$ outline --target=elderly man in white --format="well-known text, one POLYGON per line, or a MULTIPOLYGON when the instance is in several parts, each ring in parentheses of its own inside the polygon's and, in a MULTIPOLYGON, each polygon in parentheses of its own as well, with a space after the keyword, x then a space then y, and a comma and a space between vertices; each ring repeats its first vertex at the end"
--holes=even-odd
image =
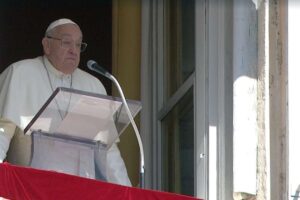
MULTIPOLYGON (((1 162, 5 159, 11 140, 13 144, 14 152, 11 157, 12 163, 24 165, 28 165, 30 154, 30 138, 23 135, 22 131, 26 126, 30 120, 38 111, 57 87, 66 87, 101 94, 106 94, 106 90, 100 81, 91 75, 79 69, 80 53, 85 50, 87 44, 82 42, 82 33, 79 26, 74 22, 69 19, 60 19, 51 23, 46 31, 45 36, 42 40, 44 55, 36 58, 23 60, 12 64, 0 75, 0 156, 1 162)), ((131 186, 124 163, 115 143, 108 151, 107 155, 106 172, 106 181, 131 186)), ((103 163, 97 162, 102 158, 97 158, 101 153, 95 155, 95 159, 89 159, 96 163, 89 164, 96 166, 96 170, 103 168, 103 163)), ((95 174, 94 171, 89 174, 95 174)))

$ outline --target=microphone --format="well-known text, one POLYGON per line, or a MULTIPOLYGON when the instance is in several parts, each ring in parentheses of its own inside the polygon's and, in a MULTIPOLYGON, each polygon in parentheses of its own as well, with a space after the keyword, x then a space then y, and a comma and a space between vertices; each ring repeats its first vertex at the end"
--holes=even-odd
POLYGON ((105 69, 97 63, 97 62, 93 60, 89 60, 87 63, 88 68, 91 70, 101 74, 102 75, 110 79, 111 79, 112 75, 105 69))
POLYGON ((96 61, 90 60, 87 63, 87 65, 89 69, 98 73, 110 79, 116 86, 119 92, 126 111, 131 123, 133 128, 138 142, 140 153, 140 186, 141 188, 145 188, 145 172, 144 155, 144 151, 142 142, 138 129, 130 111, 124 95, 120 85, 119 84, 116 78, 112 75, 109 72, 99 65, 98 65, 96 61))

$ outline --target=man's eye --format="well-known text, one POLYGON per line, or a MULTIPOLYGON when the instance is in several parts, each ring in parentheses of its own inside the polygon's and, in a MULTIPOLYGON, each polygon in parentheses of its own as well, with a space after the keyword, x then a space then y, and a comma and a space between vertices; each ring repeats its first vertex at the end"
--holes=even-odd
POLYGON ((66 45, 72 45, 72 41, 63 41, 63 44, 66 45))

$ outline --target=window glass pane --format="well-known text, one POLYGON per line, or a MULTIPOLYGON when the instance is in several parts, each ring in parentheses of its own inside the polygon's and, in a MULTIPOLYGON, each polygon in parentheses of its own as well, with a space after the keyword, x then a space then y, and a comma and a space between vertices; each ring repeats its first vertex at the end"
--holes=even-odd
POLYGON ((166 6, 166 10, 165 43, 165 60, 165 67, 164 71, 166 90, 166 99, 168 99, 180 86, 189 76, 194 71, 195 59, 195 50, 194 46, 195 42, 194 35, 194 8, 195 4, 194 0, 167 0, 166 6))
POLYGON ((191 88, 180 101, 173 109, 162 121, 162 145, 163 143, 162 152, 162 159, 163 189, 166 191, 189 195, 194 195, 194 135, 194 115, 193 92, 193 88, 191 88))

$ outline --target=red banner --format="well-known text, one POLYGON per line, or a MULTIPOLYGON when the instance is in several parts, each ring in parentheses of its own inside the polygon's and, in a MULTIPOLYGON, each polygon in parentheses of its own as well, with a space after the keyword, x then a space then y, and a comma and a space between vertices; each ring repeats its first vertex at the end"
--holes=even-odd
POLYGON ((14 200, 25 199, 32 200, 65 199, 88 199, 107 200, 105 199, 114 200, 141 200, 139 199, 148 200, 153 200, 151 199, 160 200, 160 199, 167 200, 193 200, 197 198, 170 193, 123 186, 99 181, 65 174, 56 172, 16 166, 6 163, 2 163, 0 166, 0 196, 6 198, 14 200))

